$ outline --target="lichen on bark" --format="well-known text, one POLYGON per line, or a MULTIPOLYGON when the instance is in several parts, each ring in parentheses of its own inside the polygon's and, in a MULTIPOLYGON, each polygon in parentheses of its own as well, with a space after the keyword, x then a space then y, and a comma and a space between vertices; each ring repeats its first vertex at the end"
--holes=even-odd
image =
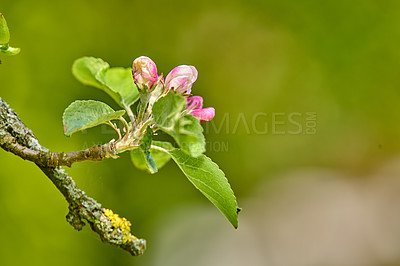
POLYGON ((143 254, 146 247, 146 241, 135 237, 126 238, 128 234, 125 227, 117 226, 105 213, 106 209, 94 199, 86 195, 86 193, 77 187, 73 179, 59 166, 62 165, 70 166, 72 163, 84 160, 101 160, 105 158, 115 156, 115 148, 112 142, 102 145, 98 145, 82 151, 69 153, 53 153, 41 145, 30 129, 21 121, 16 113, 9 107, 7 103, 0 98, 0 145, 3 149, 12 153, 26 160, 34 162, 52 182, 63 195, 69 204, 69 211, 66 217, 68 222, 77 230, 81 230, 85 223, 88 223, 93 231, 99 235, 102 241, 120 247, 135 256, 143 254))

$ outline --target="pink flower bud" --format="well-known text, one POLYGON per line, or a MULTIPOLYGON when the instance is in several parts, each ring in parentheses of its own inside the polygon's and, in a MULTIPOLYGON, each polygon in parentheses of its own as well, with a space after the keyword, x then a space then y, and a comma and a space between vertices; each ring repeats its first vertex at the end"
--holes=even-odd
POLYGON ((150 58, 145 56, 143 56, 136 58, 133 62, 132 71, 134 80, 136 84, 139 89, 143 89, 145 85, 148 89, 151 89, 158 79, 157 70, 157 68, 155 64, 150 58))
POLYGON ((203 106, 203 98, 200 96, 192 96, 187 98, 186 108, 184 109, 188 110, 197 109, 201 109, 203 106))
POLYGON ((193 115, 195 117, 200 120, 200 122, 208 121, 212 120, 215 116, 215 109, 212 107, 206 107, 208 108, 199 109, 195 109, 189 112, 189 114, 193 115))
POLYGON ((196 80, 198 75, 198 73, 195 67, 194 66, 180 65, 182 66, 175 67, 167 76, 165 82, 165 84, 167 91, 171 90, 171 89, 176 91, 177 93, 184 94, 190 94, 192 85, 196 80))
POLYGON ((212 107, 203 108, 203 98, 200 96, 193 96, 187 98, 187 101, 185 109, 192 115, 198 119, 201 121, 199 122, 209 121, 213 119, 215 115, 215 109, 212 107))

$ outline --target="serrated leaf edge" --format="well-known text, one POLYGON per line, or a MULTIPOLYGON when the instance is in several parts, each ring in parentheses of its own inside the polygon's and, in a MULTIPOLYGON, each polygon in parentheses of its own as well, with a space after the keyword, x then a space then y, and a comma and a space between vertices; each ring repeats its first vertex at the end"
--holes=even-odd
MULTIPOLYGON (((236 204, 236 209, 235 214, 236 212, 235 218, 237 218, 233 221, 232 221, 222 212, 220 207, 219 207, 211 200, 215 198, 213 198, 208 195, 203 193, 190 179, 191 178, 197 180, 201 183, 203 184, 211 190, 215 192, 223 198, 224 198, 221 194, 197 178, 193 178, 191 175, 189 179, 188 176, 177 161, 175 157, 170 152, 174 150, 178 150, 182 152, 184 152, 180 149, 167 150, 161 147, 154 145, 151 146, 154 148, 163 151, 169 154, 174 161, 183 173, 194 186, 194 187, 202 193, 207 199, 211 201, 214 206, 223 214, 234 227, 236 230, 238 227, 238 214, 237 209, 239 208, 237 204, 237 199, 233 191, 228 179, 227 179, 225 174, 219 166, 207 156, 203 154, 198 157, 193 157, 191 158, 199 159, 200 156, 202 156, 218 169, 216 170, 222 173, 222 174, 226 181, 229 187, 229 190, 233 196, 234 200, 236 204)), ((198 169, 204 172, 206 172, 212 175, 214 175, 214 173, 205 170, 201 168, 196 168, 183 162, 182 164, 193 169, 198 169)), ((223 209, 228 213, 231 211, 223 206, 222 210, 223 209)))
MULTIPOLYGON (((80 102, 99 102, 104 104, 108 106, 108 105, 103 102, 99 101, 91 100, 77 100, 73 102, 64 110, 62 117, 64 133, 67 137, 69 137, 73 134, 79 131, 80 131, 94 127, 95 127, 102 124, 105 124, 109 121, 105 122, 102 122, 96 125, 90 127, 86 127, 86 128, 83 126, 73 131, 69 134, 66 134, 65 116, 65 114, 67 110, 73 103, 80 102)), ((116 111, 114 110, 113 109, 114 113, 119 114, 119 116, 123 116, 125 114, 125 110, 120 110, 116 111)), ((112 109, 111 106, 110 108, 112 109)), ((112 120, 114 120, 113 118, 112 120)))

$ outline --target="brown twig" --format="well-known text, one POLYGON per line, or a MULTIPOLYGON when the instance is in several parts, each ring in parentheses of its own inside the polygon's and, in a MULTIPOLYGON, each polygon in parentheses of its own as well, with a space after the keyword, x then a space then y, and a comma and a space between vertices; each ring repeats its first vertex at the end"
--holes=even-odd
POLYGON ((146 241, 142 239, 138 239, 130 233, 130 222, 123 218, 122 219, 117 215, 110 216, 106 213, 112 213, 112 211, 102 208, 101 204, 92 198, 88 197, 85 192, 79 189, 72 178, 59 166, 62 165, 70 166, 72 163, 85 160, 101 160, 105 158, 115 156, 115 147, 113 142, 103 145, 98 145, 82 151, 66 153, 53 153, 41 145, 30 129, 25 126, 14 111, 0 97, 0 146, 4 149, 26 160, 29 160, 37 164, 40 169, 44 172, 57 188, 64 196, 69 205, 69 212, 67 216, 67 221, 76 229, 80 231, 85 224, 84 220, 90 225, 91 229, 99 235, 102 241, 111 244, 118 246, 126 250, 133 255, 142 255, 146 246, 146 241), (125 227, 118 226, 116 219, 125 221, 125 227))
POLYGON ((17 139, 9 133, 4 131, 0 140, 0 145, 5 151, 11 152, 25 160, 31 161, 42 167, 51 167, 66 166, 70 167, 74 163, 84 161, 100 161, 105 158, 109 158, 111 157, 116 158, 115 144, 112 142, 102 145, 96 145, 87 149, 79 151, 75 151, 67 153, 62 152, 58 153, 54 153, 49 151, 34 150, 22 145, 18 143, 17 139))

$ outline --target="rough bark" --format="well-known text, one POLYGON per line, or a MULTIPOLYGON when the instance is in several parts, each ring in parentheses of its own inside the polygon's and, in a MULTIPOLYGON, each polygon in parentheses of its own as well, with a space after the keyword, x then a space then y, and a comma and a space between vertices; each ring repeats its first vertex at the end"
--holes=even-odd
POLYGON ((115 156, 115 149, 113 142, 103 145, 98 145, 82 151, 67 153, 52 153, 46 148, 40 145, 38 140, 30 129, 24 125, 15 112, 0 97, 0 145, 3 149, 12 153, 26 160, 34 162, 53 183, 64 196, 69 205, 69 212, 67 216, 67 221, 76 229, 80 231, 85 224, 84 220, 89 224, 93 231, 97 233, 103 242, 109 243, 120 247, 126 250, 133 255, 140 255, 144 252, 146 245, 146 241, 142 239, 138 239, 132 235, 125 229, 115 226, 114 218, 105 214, 106 209, 102 208, 101 204, 92 198, 87 196, 84 191, 78 188, 74 181, 60 166, 62 165, 71 166, 72 163, 85 160, 92 160, 96 161, 115 156))
POLYGON ((31 149, 19 143, 16 137, 15 138, 12 134, 5 131, 2 136, 0 140, 0 146, 5 150, 13 153, 17 155, 25 160, 33 161, 38 165, 42 167, 49 167, 66 166, 71 167, 72 164, 76 162, 87 161, 100 161, 106 158, 112 157, 116 158, 115 144, 112 142, 102 145, 96 145, 87 149, 79 151, 75 151, 67 153, 62 152, 58 153, 54 153, 49 151, 37 150, 31 149))

